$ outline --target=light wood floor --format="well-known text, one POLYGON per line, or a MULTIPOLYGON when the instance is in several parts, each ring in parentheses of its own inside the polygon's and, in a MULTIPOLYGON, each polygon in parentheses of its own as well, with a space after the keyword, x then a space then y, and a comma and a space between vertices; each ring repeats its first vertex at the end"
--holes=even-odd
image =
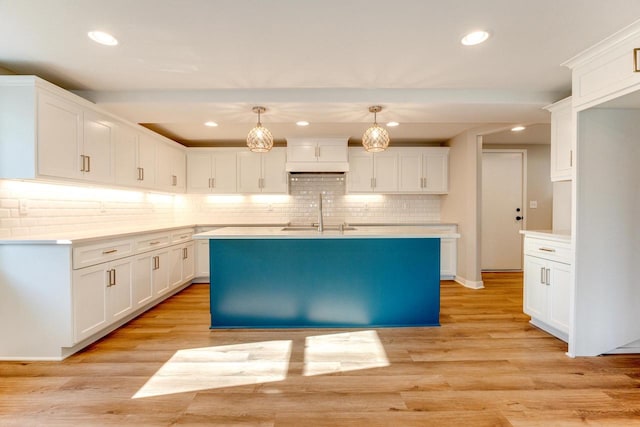
POLYGON ((624 355, 571 359, 564 355, 568 345, 528 325, 528 317, 522 314, 521 274, 508 273, 485 274, 485 290, 468 290, 452 282, 443 282, 441 322, 440 328, 379 329, 375 331, 343 330, 264 330, 208 331, 208 285, 194 285, 100 341, 61 363, 0 362, 0 426, 88 426, 101 425, 124 426, 212 425, 269 426, 509 426, 640 425, 640 356, 624 355))

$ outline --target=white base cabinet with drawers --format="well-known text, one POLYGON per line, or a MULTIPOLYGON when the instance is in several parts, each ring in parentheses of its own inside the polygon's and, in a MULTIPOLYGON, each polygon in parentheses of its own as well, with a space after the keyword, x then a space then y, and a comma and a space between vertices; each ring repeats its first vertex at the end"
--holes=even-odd
POLYGON ((189 284, 195 273, 195 257, 192 227, 74 244, 69 241, 48 241, 0 245, 0 320, 0 360, 61 360, 100 338, 189 284))
POLYGON ((533 237, 525 233, 524 252, 524 288, 523 311, 530 316, 532 324, 567 342, 570 325, 571 271, 570 244, 568 240, 553 238, 551 234, 547 239, 539 236, 533 237))

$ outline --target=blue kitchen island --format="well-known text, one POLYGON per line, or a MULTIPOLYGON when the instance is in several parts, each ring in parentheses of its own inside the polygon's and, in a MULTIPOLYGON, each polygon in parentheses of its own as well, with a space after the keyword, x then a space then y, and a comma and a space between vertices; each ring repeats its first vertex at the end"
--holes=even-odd
POLYGON ((383 327, 404 326, 439 326, 440 292, 440 237, 458 237, 458 235, 440 233, 432 227, 361 227, 347 231, 334 230, 321 232, 312 229, 292 230, 280 227, 230 227, 199 234, 196 238, 210 239, 210 296, 211 328, 383 327))

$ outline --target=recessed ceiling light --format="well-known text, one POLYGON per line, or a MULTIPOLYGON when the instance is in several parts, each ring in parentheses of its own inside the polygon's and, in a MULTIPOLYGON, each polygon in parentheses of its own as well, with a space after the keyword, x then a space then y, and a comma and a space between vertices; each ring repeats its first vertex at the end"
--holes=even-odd
POLYGON ((110 46, 114 46, 118 44, 118 40, 115 37, 108 33, 100 31, 90 31, 87 36, 94 41, 100 44, 110 46))
POLYGON ((305 127, 303 126, 308 126, 310 123, 307 121, 301 120, 303 121, 297 121, 296 124, 298 126, 305 127))
POLYGON ((387 127, 395 127, 399 126, 399 123, 394 121, 391 121, 386 124, 387 127))
POLYGON ((476 31, 466 34, 461 40, 462 45, 471 46, 475 45, 485 42, 489 37, 489 32, 480 30, 482 31, 476 31))
POLYGON ((204 123, 205 126, 212 127, 216 127, 219 125, 216 122, 212 121, 208 121, 204 123))
POLYGON ((524 126, 519 125, 512 128, 511 129, 512 132, 518 132, 522 131, 526 129, 526 127, 524 126))

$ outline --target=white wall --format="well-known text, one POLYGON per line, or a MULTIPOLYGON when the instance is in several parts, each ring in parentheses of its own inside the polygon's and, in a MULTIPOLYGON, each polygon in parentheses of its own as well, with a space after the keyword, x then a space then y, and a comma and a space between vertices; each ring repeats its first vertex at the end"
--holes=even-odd
POLYGON ((468 131, 457 136, 448 142, 450 148, 449 171, 449 194, 442 197, 441 206, 441 221, 458 223, 458 230, 461 236, 458 242, 458 261, 456 281, 468 287, 477 288, 483 287, 479 260, 480 242, 480 211, 479 207, 481 182, 481 152, 482 146, 481 139, 476 132, 468 131))
POLYGON ((569 345, 569 353, 576 356, 595 356, 640 339, 640 286, 637 281, 640 276, 640 228, 638 221, 640 214, 640 145, 637 140, 640 133, 640 110, 606 109, 589 109, 579 113, 578 119, 576 175, 574 200, 575 290, 573 304, 573 319, 569 345))
POLYGON ((559 181, 553 183, 553 209, 552 230, 556 232, 562 232, 571 231, 571 215, 572 185, 571 181, 559 181))

